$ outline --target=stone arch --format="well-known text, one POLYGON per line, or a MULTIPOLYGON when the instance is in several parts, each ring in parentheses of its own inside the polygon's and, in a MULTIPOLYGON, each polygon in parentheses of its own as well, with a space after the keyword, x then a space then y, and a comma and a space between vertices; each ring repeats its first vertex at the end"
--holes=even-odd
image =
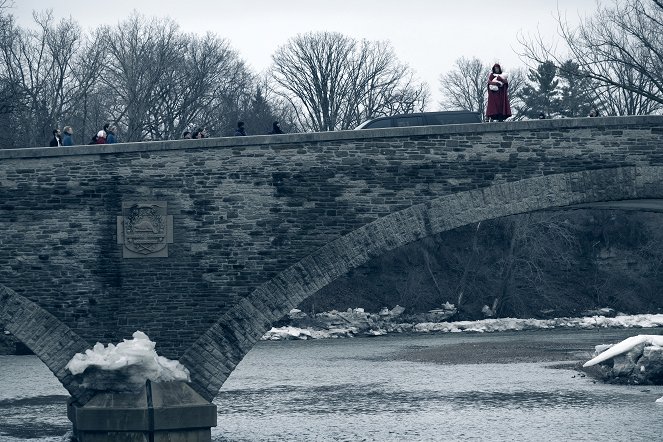
POLYGON ((439 197, 386 216, 362 227, 326 245, 279 274, 233 306, 185 352, 181 360, 191 371, 193 388, 209 400, 213 399, 236 365, 268 329, 271 323, 281 318, 302 301, 345 273, 386 252, 419 239, 472 223, 512 215, 559 207, 598 202, 654 198, 663 198, 663 167, 651 166, 642 167, 630 166, 542 176, 439 197))
POLYGON ((75 400, 85 402, 88 398, 87 393, 64 367, 76 353, 81 353, 90 347, 88 343, 62 322, 38 305, 0 283, 0 324, 30 349, 50 370, 54 374, 75 400))

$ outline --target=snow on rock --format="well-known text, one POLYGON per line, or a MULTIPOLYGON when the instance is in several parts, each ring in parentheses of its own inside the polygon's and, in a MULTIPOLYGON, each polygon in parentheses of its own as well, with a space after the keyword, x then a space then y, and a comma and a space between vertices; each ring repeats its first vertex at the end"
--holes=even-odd
POLYGON ((178 361, 170 360, 157 354, 155 350, 156 344, 148 338, 146 334, 140 331, 135 331, 132 339, 126 340, 116 345, 109 343, 107 347, 100 343, 95 344, 93 348, 86 350, 84 354, 78 353, 67 363, 66 367, 73 375, 82 377, 81 383, 85 388, 99 390, 123 391, 134 390, 142 386, 148 379, 154 382, 181 381, 190 381, 189 370, 178 361))
MULTIPOLYGON (((298 309, 290 312, 291 326, 273 328, 261 338, 264 340, 301 339, 317 339, 351 337, 359 335, 376 336, 391 333, 413 332, 422 333, 492 332, 562 328, 579 328, 583 329, 606 328, 651 328, 663 326, 663 314, 619 315, 613 317, 597 316, 573 318, 538 319, 492 318, 475 321, 444 321, 438 312, 422 315, 427 320, 421 323, 421 315, 405 317, 403 307, 397 306, 391 310, 384 308, 377 314, 368 313, 361 309, 349 309, 344 312, 333 311, 317 314, 312 319, 298 309)), ((455 307, 451 304, 442 306, 446 311, 452 311, 455 307)))
MULTIPOLYGON (((298 309, 292 309, 288 315, 289 324, 281 327, 273 327, 263 336, 261 340, 316 339, 342 338, 360 335, 371 336, 380 336, 392 332, 400 332, 404 331, 402 327, 394 327, 396 320, 406 311, 403 307, 396 305, 393 309, 383 308, 378 314, 368 313, 362 308, 349 309, 340 312, 335 310, 319 313, 310 317, 298 309)), ((439 313, 435 313, 436 317, 440 317, 439 313)), ((447 307, 446 303, 443 308, 447 307)))
POLYGON ((611 318, 597 316, 586 318, 559 318, 542 320, 538 319, 523 319, 511 318, 487 319, 475 321, 465 321, 430 323, 419 323, 414 325, 414 331, 421 332, 493 332, 561 328, 581 328, 585 329, 602 328, 647 328, 663 326, 663 315, 644 315, 622 316, 611 318))
POLYGON ((490 317, 494 316, 495 312, 487 305, 484 305, 481 310, 485 317, 490 317))
POLYGON ((321 330, 306 328, 302 328, 290 326, 283 327, 272 327, 262 338, 262 340, 296 340, 319 339, 326 339, 348 337, 353 337, 358 333, 358 329, 354 327, 333 327, 326 330, 321 330))
POLYGON ((589 367, 614 357, 628 352, 640 344, 659 347, 663 347, 663 336, 657 335, 640 335, 627 338, 620 342, 606 349, 592 359, 583 364, 583 367, 589 367))
POLYGON ((582 367, 589 368, 588 372, 592 375, 610 383, 659 385, 663 384, 663 335, 639 335, 630 337, 614 345, 600 345, 595 347, 595 357, 585 363, 582 367))
POLYGON ((590 317, 591 316, 598 316, 613 317, 617 315, 617 313, 614 309, 607 307, 603 307, 605 308, 601 308, 592 310, 588 310, 581 313, 582 316, 590 317))
POLYGON ((312 333, 308 330, 290 326, 285 327, 273 328, 268 332, 266 336, 268 336, 266 340, 274 340, 297 339, 301 339, 305 340, 311 338, 312 338, 312 333))

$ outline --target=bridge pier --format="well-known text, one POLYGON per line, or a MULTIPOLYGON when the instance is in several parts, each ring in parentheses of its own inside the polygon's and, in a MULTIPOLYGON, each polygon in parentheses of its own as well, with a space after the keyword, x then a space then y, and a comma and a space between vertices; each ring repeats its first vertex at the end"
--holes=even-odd
POLYGON ((185 382, 173 382, 153 383, 148 380, 139 392, 106 392, 97 394, 83 406, 78 406, 70 402, 68 406, 68 417, 72 423, 75 440, 81 442, 211 442, 211 428, 217 425, 217 407, 204 399, 185 382))

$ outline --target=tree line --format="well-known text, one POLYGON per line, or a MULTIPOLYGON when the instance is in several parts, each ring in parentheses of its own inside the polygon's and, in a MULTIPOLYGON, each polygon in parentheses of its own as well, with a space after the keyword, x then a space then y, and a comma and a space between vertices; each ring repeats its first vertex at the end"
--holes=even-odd
MULTIPOLYGON (((597 12, 592 16, 582 19, 579 25, 573 27, 559 11, 556 18, 561 42, 546 41, 541 35, 521 36, 522 56, 538 66, 534 74, 539 80, 541 94, 557 87, 554 83, 556 74, 563 79, 561 98, 584 95, 606 114, 615 115, 630 115, 660 113, 663 109, 663 32, 663 0, 617 0, 608 5, 597 4, 597 12)), ((556 97, 553 93, 548 102, 554 106, 556 97)))
POLYGON ((487 317, 529 317, 544 318, 584 316, 584 312, 606 307, 628 314, 661 312, 663 301, 660 295, 663 285, 663 237, 658 227, 663 216, 659 213, 586 209, 569 211, 541 212, 510 216, 469 225, 423 239, 387 253, 344 275, 301 304, 299 308, 308 313, 362 307, 371 312, 400 305, 409 313, 423 313, 451 302, 459 311, 453 320, 475 320, 487 317))
POLYGON ((115 26, 105 25, 87 32, 73 19, 57 20, 50 11, 34 14, 35 27, 23 28, 17 25, 6 0, 0 0, 0 116, 0 145, 6 148, 45 145, 54 128, 69 124, 75 128, 79 145, 108 122, 117 126, 122 141, 178 139, 185 130, 201 127, 211 136, 232 135, 237 121, 243 120, 250 134, 267 134, 277 120, 285 131, 324 131, 350 129, 372 116, 425 109, 428 92, 424 83, 417 82, 411 69, 399 62, 390 43, 362 41, 332 32, 314 32, 294 37, 274 53, 272 67, 264 74, 254 73, 227 40, 210 33, 203 36, 183 33, 172 19, 148 18, 135 12, 115 26))
MULTIPOLYGON (((117 24, 85 30, 73 18, 57 20, 50 11, 34 13, 34 26, 25 29, 16 23, 7 0, 0 0, 0 146, 8 148, 46 145, 54 127, 73 126, 77 143, 83 144, 106 123, 117 125, 120 141, 176 139, 185 131, 203 127, 210 136, 232 136, 237 121, 244 120, 249 134, 268 134, 273 121, 279 121, 286 132, 326 131, 352 129, 367 119, 398 113, 422 112, 429 107, 430 91, 409 66, 399 61, 390 42, 359 40, 336 32, 312 32, 295 36, 274 51, 269 70, 255 74, 228 41, 212 33, 201 35, 183 33, 172 19, 149 18, 134 12, 117 24)), ((651 114, 663 110, 663 3, 659 0, 619 0, 611 6, 598 6, 597 14, 574 27, 557 17, 564 50, 555 51, 541 36, 521 37, 522 57, 533 67, 509 69, 509 86, 514 119, 587 116, 590 107, 610 115, 651 114)), ((440 77, 441 109, 466 109, 484 113, 487 99, 486 79, 491 66, 476 58, 460 58, 449 72, 440 77)))

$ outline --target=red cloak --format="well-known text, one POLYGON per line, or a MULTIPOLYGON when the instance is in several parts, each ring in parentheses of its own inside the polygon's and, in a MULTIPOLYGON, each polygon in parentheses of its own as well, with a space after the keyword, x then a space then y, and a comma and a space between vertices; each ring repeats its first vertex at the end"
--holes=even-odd
POLYGON ((486 111, 486 116, 490 119, 504 120, 512 115, 511 112, 508 95, 508 82, 506 76, 490 72, 488 79, 488 99, 486 111), (497 86, 498 91, 491 90, 491 86, 497 86))

